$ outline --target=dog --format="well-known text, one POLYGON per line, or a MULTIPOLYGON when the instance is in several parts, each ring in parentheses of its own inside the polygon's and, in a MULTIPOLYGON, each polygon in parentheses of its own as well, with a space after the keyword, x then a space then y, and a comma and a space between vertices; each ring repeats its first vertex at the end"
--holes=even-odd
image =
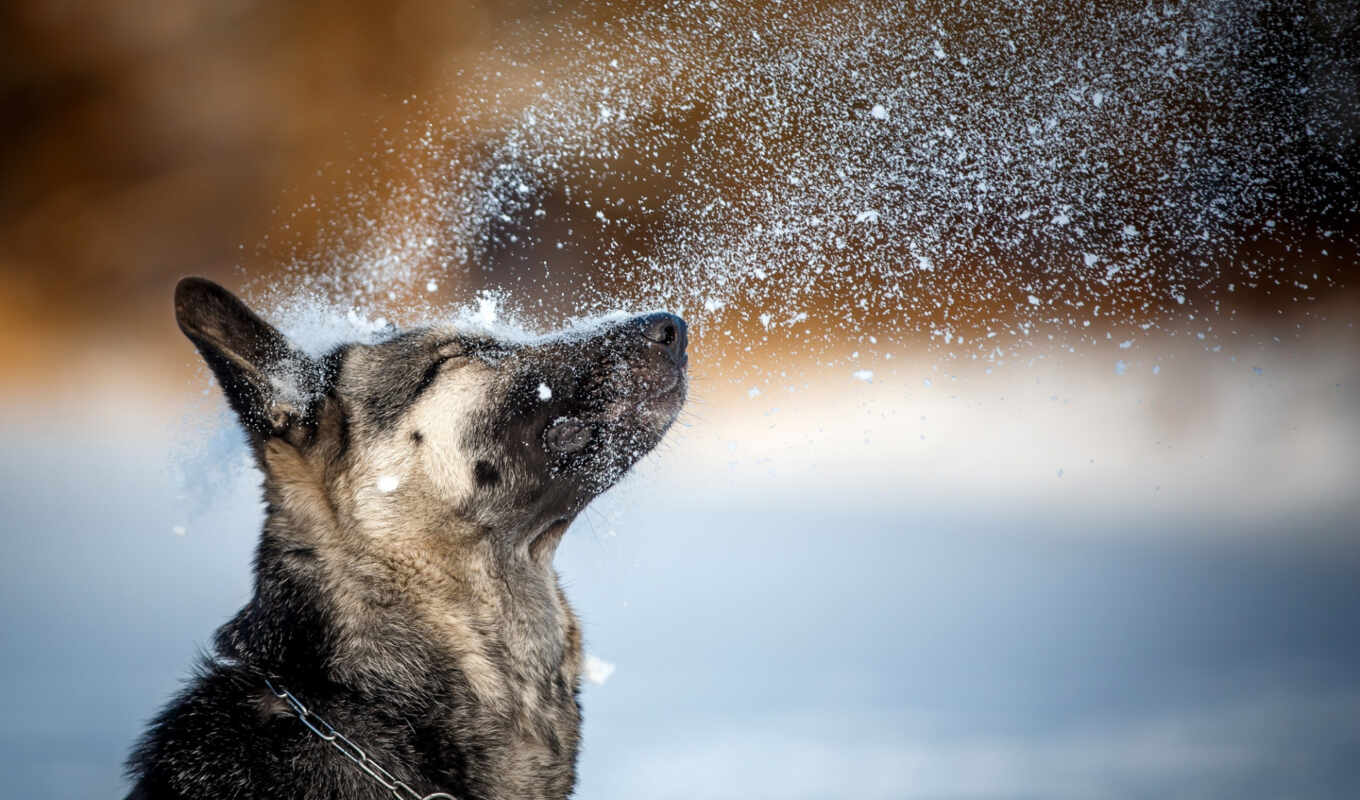
POLYGON ((129 758, 130 800, 452 798, 459 800, 565 798, 573 791, 580 734, 581 629, 558 582, 552 559, 565 530, 584 507, 658 444, 679 413, 687 393, 687 330, 684 320, 667 312, 609 319, 586 330, 516 341, 440 325, 394 333, 379 342, 343 345, 318 358, 307 355, 227 290, 203 278, 185 278, 175 289, 176 321, 214 373, 264 475, 266 517, 255 560, 253 598, 217 634, 187 687, 155 718, 129 758))

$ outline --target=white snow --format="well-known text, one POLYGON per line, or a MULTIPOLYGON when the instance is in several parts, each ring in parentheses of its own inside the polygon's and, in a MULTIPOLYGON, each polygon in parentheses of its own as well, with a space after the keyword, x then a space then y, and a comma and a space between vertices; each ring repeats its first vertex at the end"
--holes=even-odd
MULTIPOLYGON (((367 340, 388 330, 391 325, 385 317, 379 316, 371 319, 365 314, 354 308, 349 308, 345 314, 345 319, 351 329, 351 335, 356 335, 361 339, 367 340)), ((296 320, 304 324, 323 325, 319 320, 313 319, 304 320, 296 320)), ((289 334, 291 338, 298 339, 298 332, 290 326, 289 334)), ((313 309, 307 309, 314 314, 318 311, 313 309)))
POLYGON ((476 300, 477 304, 476 313, 472 316, 474 320, 487 326, 492 326, 497 322, 499 315, 500 297, 494 293, 484 292, 478 294, 476 300))
POLYGON ((591 683, 597 685, 603 685, 616 670, 616 666, 592 654, 586 654, 584 665, 585 678, 591 683))
POLYGON ((547 401, 551 399, 553 395, 551 388, 544 382, 541 382, 537 388, 537 396, 540 401, 547 401))
MULTIPOLYGON (((1021 15, 992 37, 953 37, 948 25, 994 24, 965 5, 939 19, 888 3, 869 16, 849 3, 806 17, 761 4, 733 12, 722 4, 686 3, 687 25, 670 25, 668 13, 625 15, 621 37, 549 15, 578 46, 554 63, 554 79, 521 81, 523 64, 505 72, 506 81, 467 86, 468 126, 485 146, 457 156, 428 187, 414 188, 389 221, 343 220, 344 225, 374 230, 372 241, 353 254, 324 254, 298 293, 329 293, 364 340, 387 335, 385 312, 424 287, 425 304, 401 311, 403 323, 424 310, 484 326, 518 324, 521 313, 536 324, 623 307, 682 311, 729 361, 718 370, 751 365, 767 342, 792 340, 800 355, 816 360, 893 318, 885 349, 917 340, 948 358, 1005 360, 1053 335, 1097 346, 1101 330, 1202 313, 1232 275, 1215 254, 1235 252, 1244 229, 1281 239, 1311 235, 1267 219, 1277 189, 1267 177, 1300 173, 1273 160, 1297 157, 1278 145, 1306 124, 1331 126, 1308 136, 1332 142, 1349 116, 1323 104, 1307 118, 1269 105, 1224 115, 1216 99, 1246 96, 1261 79, 1252 66, 1228 56, 1266 33, 1257 19, 1218 0, 1184 0, 1172 16, 1109 3, 1056 28, 1040 15, 1021 15), (568 263, 609 265, 607 277, 586 269, 571 292, 553 292, 559 265, 493 276, 514 288, 514 297, 479 294, 474 311, 456 314, 432 305, 489 259, 529 252, 538 235, 568 263), (539 190, 546 187, 567 212, 550 233, 524 225, 544 214, 539 190), (1004 87, 990 103, 955 103, 965 85, 1004 87), (628 184, 632 170, 667 188, 664 203, 628 184), (1204 249, 1184 260, 1167 258, 1169 243, 1204 249), (657 237, 639 237, 640 219, 656 222, 657 237), (1203 37, 1203 46, 1176 46, 1186 36, 1203 37), (815 319, 794 315, 797 307, 818 309, 815 319), (997 339, 967 332, 1001 327, 997 339), (1010 319, 986 318, 1003 304, 1010 319)), ((443 152, 446 131, 436 130, 410 154, 411 165, 443 152)), ((1263 286, 1288 267, 1268 262, 1242 264, 1263 286)))
POLYGON ((872 382, 875 373, 871 370, 861 369, 863 370, 857 370, 851 374, 854 379, 868 383, 872 382))
POLYGON ((384 475, 379 477, 376 484, 379 491, 386 494, 395 491, 398 487, 400 483, 400 479, 396 476, 392 475, 384 475))

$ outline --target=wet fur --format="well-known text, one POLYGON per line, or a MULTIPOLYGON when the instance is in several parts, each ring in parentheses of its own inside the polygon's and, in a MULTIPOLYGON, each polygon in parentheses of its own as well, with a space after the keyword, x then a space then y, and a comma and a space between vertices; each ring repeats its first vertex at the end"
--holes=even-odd
POLYGON ((683 401, 684 349, 639 335, 655 316, 607 326, 589 337, 516 345, 439 328, 404 333, 379 344, 346 346, 316 360, 304 355, 220 286, 188 278, 176 292, 178 320, 216 375, 241 421, 265 478, 266 520, 255 560, 255 596, 215 637, 213 655, 204 658, 186 689, 155 719, 128 762, 136 800, 183 798, 388 798, 392 794, 305 727, 265 685, 266 677, 285 687, 419 794, 444 791, 458 798, 563 798, 573 790, 580 726, 581 632, 552 568, 552 555, 571 518, 659 440, 683 401), (585 425, 591 439, 585 448, 562 453, 544 444, 546 431, 564 420, 585 425), (533 397, 538 381, 554 386, 551 403, 533 397))

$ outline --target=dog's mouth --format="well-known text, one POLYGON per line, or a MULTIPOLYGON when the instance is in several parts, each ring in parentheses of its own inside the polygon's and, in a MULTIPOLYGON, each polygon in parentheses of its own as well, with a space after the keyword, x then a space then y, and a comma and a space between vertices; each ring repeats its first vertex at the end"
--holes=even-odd
POLYGON ((535 535, 529 544, 529 550, 531 557, 541 560, 551 556, 567 530, 571 520, 566 517, 560 517, 555 519, 535 535))
POLYGON ((686 390, 686 371, 684 363, 667 370, 661 378, 640 381, 633 389, 605 403, 596 411, 562 415, 550 420, 544 428, 542 439, 545 449, 558 455, 569 455, 583 451, 594 442, 612 432, 626 434, 623 438, 635 442, 654 436, 657 441, 675 420, 684 401, 686 390))
POLYGON ((670 398, 679 392, 686 375, 687 356, 675 369, 671 370, 669 375, 660 382, 660 386, 650 393, 648 399, 652 401, 663 401, 670 398))
POLYGON ((540 470, 551 486, 569 492, 573 509, 607 489, 657 445, 678 416, 685 400, 687 388, 687 328, 682 318, 660 311, 609 324, 594 333, 557 339, 519 354, 513 378, 506 384, 505 418, 525 434, 511 439, 537 445, 521 452, 533 475, 540 470))

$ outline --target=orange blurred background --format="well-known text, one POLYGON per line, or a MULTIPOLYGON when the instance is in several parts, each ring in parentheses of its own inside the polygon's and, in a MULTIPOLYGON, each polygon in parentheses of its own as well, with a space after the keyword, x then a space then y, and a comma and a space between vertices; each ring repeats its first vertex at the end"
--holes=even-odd
MULTIPOLYGON (((362 207, 377 209, 446 152, 431 151, 428 163, 413 164, 407 146, 426 120, 452 119, 495 84, 523 78, 479 71, 489 52, 514 45, 518 32, 539 27, 565 35, 555 21, 570 14, 577 24, 633 12, 645 3, 560 4, 548 10, 536 3, 411 0, 326 5, 252 2, 66 2, 15 0, 0 11, 4 121, 0 144, 0 376, 9 394, 38 390, 73 370, 94 369, 111 357, 110 347, 89 348, 92 337, 115 348, 127 362, 160 376, 168 364, 192 364, 173 326, 168 299, 173 282, 185 274, 206 275, 237 289, 316 249, 329 218, 362 207)), ((1233 295, 1223 317, 1271 320, 1303 308, 1354 309, 1355 292, 1340 269, 1301 298, 1291 287, 1263 286, 1233 295)), ((1353 221, 1330 243, 1301 237, 1308 251, 1288 255, 1308 262, 1323 245, 1331 246, 1330 263, 1355 263, 1353 221)), ((970 294, 970 276, 956 273, 914 277, 917 295, 970 294)), ((1234 278, 1235 265, 1282 245, 1253 242, 1244 232, 1241 252, 1227 257, 1206 297, 1234 278)), ((552 71, 541 59, 570 56, 572 43, 537 48, 533 68, 552 71)), ((560 205, 549 224, 568 228, 582 209, 560 205)), ((479 286, 443 286, 443 295, 463 301, 479 286)), ((754 329, 752 314, 732 313, 728 323, 754 329)), ((1311 229, 1305 208, 1282 223, 1311 229)), ((1003 308, 980 301, 977 316, 1004 314, 1003 308)), ((1105 302, 1135 306, 1142 298, 1136 294, 1105 302)), ((635 185, 614 187, 621 193, 649 190, 635 185)), ((599 269, 595 265, 567 263, 563 269, 599 269)), ((468 141, 451 145, 474 150, 483 143, 468 141)), ((796 345, 772 335, 776 349, 796 345)), ((639 247, 639 235, 622 246, 639 247)))
POLYGON ((448 78, 494 43, 500 28, 539 15, 534 3, 419 0, 327 4, 115 1, 79 3, 19 0, 0 10, 0 82, 5 117, 0 143, 0 382, 42 382, 95 336, 113 337, 135 350, 177 344, 167 298, 177 277, 196 273, 239 287, 243 268, 253 276, 267 274, 280 254, 270 250, 269 237, 284 224, 298 224, 290 212, 306 198, 334 194, 336 177, 369 152, 412 95, 455 103, 460 95, 448 78))

